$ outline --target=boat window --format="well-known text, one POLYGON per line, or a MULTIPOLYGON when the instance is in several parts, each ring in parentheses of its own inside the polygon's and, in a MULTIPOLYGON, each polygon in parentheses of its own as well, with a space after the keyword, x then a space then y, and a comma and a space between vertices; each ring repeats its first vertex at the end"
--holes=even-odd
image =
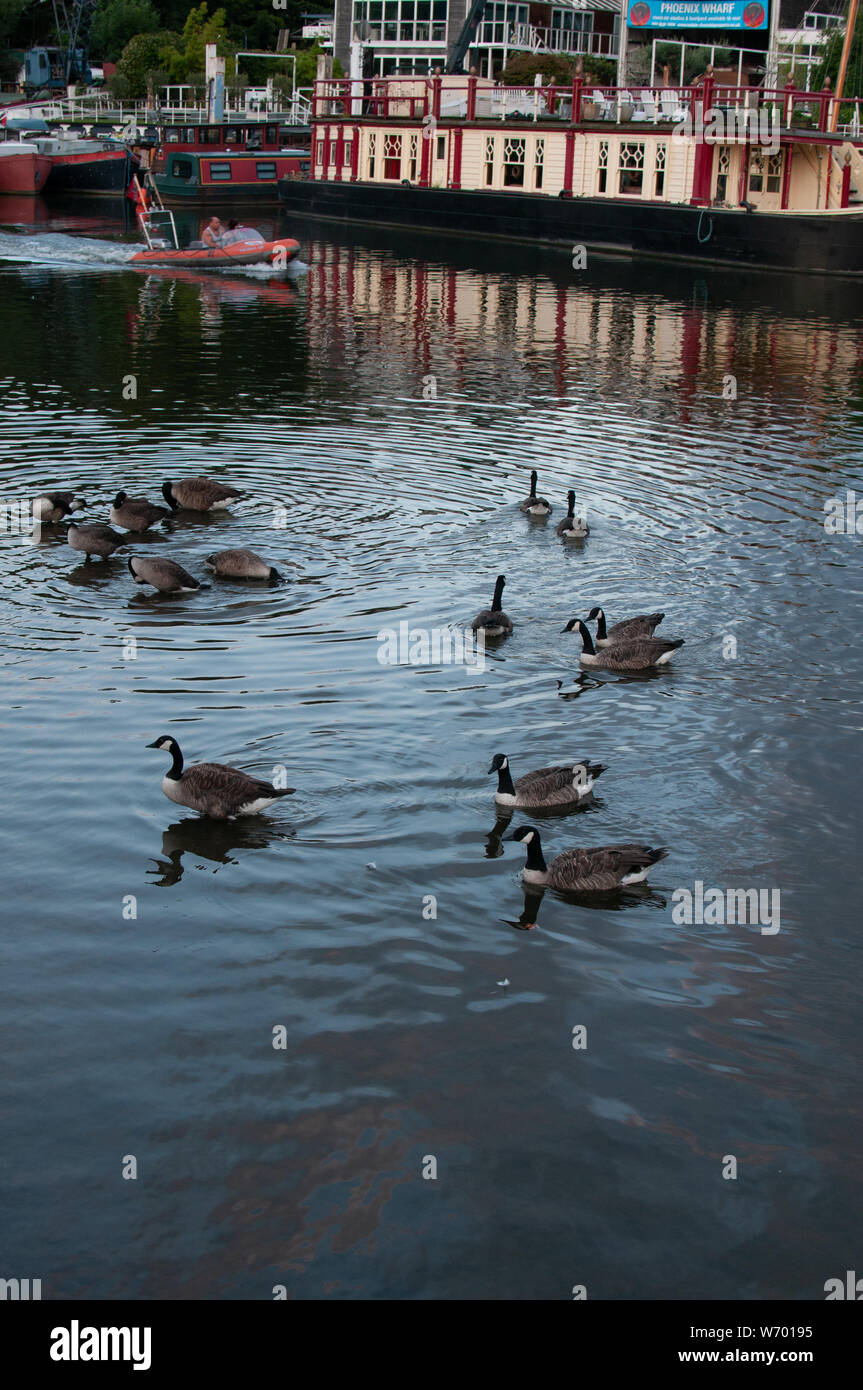
POLYGON ((400 134, 384 134, 384 178, 397 180, 401 178, 401 162, 402 138, 400 134))
POLYGON ((267 144, 275 144, 278 140, 278 127, 274 125, 268 125, 265 129, 265 140, 267 144))
POLYGON ((645 145, 641 142, 625 142, 621 142, 619 158, 619 193, 632 196, 641 194, 643 187, 643 178, 645 145))
MULTIPOLYGON (((347 139, 344 143, 343 152, 343 165, 346 167, 350 166, 352 162, 352 141, 347 139)), ((412 135, 411 140, 415 139, 412 135)))
POLYGON ((191 179, 193 174, 193 163, 189 160, 175 159, 172 161, 171 170, 171 175, 176 178, 191 179))
POLYGON ((243 139, 243 134, 238 127, 227 127, 225 131, 225 144, 241 143, 243 139))
POLYGON ((276 178, 276 164, 273 160, 272 162, 256 162, 256 175, 259 180, 272 180, 276 178))
POLYGON ((202 127, 198 129, 198 142, 202 144, 220 144, 222 141, 222 134, 220 128, 208 127, 202 127))
POLYGON ((210 178, 214 181, 230 181, 232 178, 232 167, 230 161, 225 161, 219 162, 211 161, 209 165, 210 178))
POLYGON ((180 139, 180 131, 176 128, 166 128, 165 133, 165 143, 179 143, 180 139))
POLYGON ((600 141, 598 159, 598 174, 597 189, 598 193, 603 194, 607 191, 608 159, 609 149, 608 141, 600 141))
POLYGON ((525 152, 526 142, 524 138, 518 137, 505 137, 504 141, 503 178, 504 186, 524 186, 525 160, 525 152))

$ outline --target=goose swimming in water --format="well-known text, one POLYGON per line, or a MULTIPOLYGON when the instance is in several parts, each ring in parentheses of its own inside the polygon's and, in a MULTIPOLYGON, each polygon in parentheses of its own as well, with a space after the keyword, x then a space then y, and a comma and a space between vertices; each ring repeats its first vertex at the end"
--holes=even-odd
POLYGON ((171 510, 151 503, 146 497, 130 497, 123 491, 119 491, 116 496, 111 507, 109 517, 111 523, 128 531, 143 532, 156 523, 172 515, 171 510))
POLYGON ((532 470, 531 475, 531 487, 529 496, 520 504, 520 510, 524 513, 536 516, 548 516, 552 511, 552 507, 546 498, 537 496, 536 492, 538 477, 536 470, 532 470))
POLYGON ((267 580, 274 583, 282 577, 273 566, 249 549, 230 549, 211 554, 204 560, 205 566, 221 577, 249 580, 267 580))
POLYGON ((78 497, 73 492, 49 492, 41 495, 33 500, 31 513, 35 519, 44 524, 58 522, 71 513, 83 509, 87 505, 85 499, 78 497))
POLYGON ((635 671, 666 664, 670 661, 674 651, 684 646, 684 639, 666 640, 655 638, 637 638, 611 643, 597 653, 590 631, 580 619, 572 619, 563 631, 577 632, 582 638, 583 649, 580 655, 580 662, 583 667, 606 669, 613 671, 635 671))
POLYGON ((106 525, 97 523, 82 525, 73 522, 69 524, 66 539, 71 548, 78 551, 83 551, 88 558, 93 555, 97 555, 107 560, 119 547, 129 543, 127 537, 121 535, 106 525))
POLYGON ((525 774, 513 781, 507 755, 496 754, 488 771, 498 773, 498 787, 494 797, 496 804, 503 807, 528 808, 556 807, 575 803, 591 791, 595 781, 606 769, 605 765, 584 760, 564 765, 546 767, 525 774))
POLYGON ((567 495, 568 501, 568 508, 566 517, 559 523, 556 529, 557 535, 566 540, 573 540, 582 539, 589 535, 589 527, 585 518, 575 516, 575 490, 570 490, 567 495))
POLYGON ((645 881, 649 868, 669 854, 667 849, 634 844, 627 844, 585 849, 571 849, 563 852, 547 864, 543 854, 539 832, 534 826, 522 826, 504 839, 524 843, 527 853, 523 877, 524 883, 571 892, 608 891, 645 881))
POLYGON ((181 566, 175 562, 161 557, 134 555, 129 557, 128 564, 129 571, 137 584, 148 584, 161 592, 169 593, 194 592, 203 586, 181 566))
POLYGON ((179 481, 166 480, 162 486, 163 496, 173 511, 186 510, 203 512, 214 510, 226 509, 232 501, 244 496, 239 490, 203 476, 179 481))
MULTIPOLYGON (((595 645, 599 648, 622 641, 645 637, 653 637, 655 628, 663 621, 665 614, 661 612, 639 615, 617 622, 610 628, 606 629, 606 616, 602 607, 593 607, 588 615, 587 621, 597 620, 597 627, 595 645)), ((571 624, 567 624, 565 631, 571 630, 571 624)))
POLYGON ((503 590, 506 582, 504 575, 498 575, 496 583, 494 593, 490 608, 480 612, 473 621, 472 628, 473 632, 482 631, 485 636, 494 637, 510 634, 513 630, 513 623, 507 614, 503 612, 501 607, 503 590))
POLYGON ((214 763, 195 764, 184 770, 183 756, 176 740, 169 736, 161 736, 146 747, 169 751, 172 756, 172 765, 162 782, 163 794, 173 802, 215 819, 233 819, 238 816, 255 814, 265 809, 281 798, 295 792, 294 788, 278 789, 269 782, 251 776, 230 766, 214 763))

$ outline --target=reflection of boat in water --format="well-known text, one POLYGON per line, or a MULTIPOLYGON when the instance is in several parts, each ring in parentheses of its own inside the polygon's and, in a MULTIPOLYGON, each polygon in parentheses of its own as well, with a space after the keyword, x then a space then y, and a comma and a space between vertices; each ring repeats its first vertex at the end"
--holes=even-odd
POLYGON ((295 259, 299 251, 299 243, 291 238, 280 238, 273 241, 265 241, 258 233, 259 240, 250 239, 233 243, 229 246, 212 248, 207 247, 179 249, 154 245, 130 258, 129 264, 136 267, 193 267, 198 270, 221 270, 235 266, 243 266, 267 263, 283 266, 295 259))
POLYGON ((147 267, 149 278, 156 282, 168 280, 200 287, 202 298, 209 304, 241 306, 264 300, 285 305, 294 305, 298 297, 292 282, 281 279, 262 279, 219 276, 182 268, 156 267, 147 267))

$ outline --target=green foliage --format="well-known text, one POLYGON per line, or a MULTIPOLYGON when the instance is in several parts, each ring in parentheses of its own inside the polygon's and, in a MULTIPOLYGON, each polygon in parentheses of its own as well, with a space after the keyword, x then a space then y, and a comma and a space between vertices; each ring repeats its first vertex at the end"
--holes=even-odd
POLYGON ((156 33, 135 35, 125 46, 117 65, 117 75, 128 83, 129 99, 142 99, 147 95, 148 75, 161 71, 170 72, 170 59, 175 54, 179 36, 166 31, 156 33))
POLYGON ((90 52, 97 58, 103 61, 116 62, 129 40, 137 35, 157 32, 161 27, 161 19, 151 0, 103 0, 96 9, 90 33, 90 52))
MULTIPOLYGON (((819 66, 813 70, 812 88, 817 90, 824 86, 825 80, 829 79, 831 87, 835 89, 838 75, 845 32, 840 25, 830 30, 822 51, 822 60, 819 66)), ((863 96, 863 15, 857 21, 851 48, 843 93, 846 98, 863 96)))
POLYGON ((25 11, 29 6, 30 0, 0 0, 0 43, 8 43, 15 33, 25 11))
POLYGON ((505 85, 520 86, 533 86, 537 73, 542 76, 545 84, 552 82, 563 84, 571 83, 575 75, 575 60, 562 55, 551 53, 534 53, 523 51, 512 54, 500 75, 500 79, 505 85))

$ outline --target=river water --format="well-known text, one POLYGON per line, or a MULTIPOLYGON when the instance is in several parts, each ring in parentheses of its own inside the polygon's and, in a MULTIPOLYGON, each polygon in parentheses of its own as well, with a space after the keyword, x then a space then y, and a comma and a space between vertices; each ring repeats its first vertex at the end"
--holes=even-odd
POLYGON ((2 537, 2 721, 5 747, 2 1056, 3 1277, 42 1278, 43 1298, 289 1299, 570 1299, 578 1285, 592 1298, 816 1299, 860 1259, 859 932, 860 537, 825 529, 825 504, 861 487, 861 289, 837 283, 594 261, 577 271, 559 254, 303 224, 298 273, 197 277, 133 272, 117 212, 0 208, 0 446, 8 533, 2 537), (84 564, 57 528, 16 536, 10 505, 50 487, 76 489, 100 521, 119 487, 159 500, 160 481, 205 472, 244 491, 231 516, 182 516, 130 548, 173 556, 199 576, 212 549, 249 545, 279 567, 287 582, 155 597, 133 587, 123 556, 84 564), (541 826, 546 852, 632 840, 669 847, 645 888, 600 898, 524 897, 522 846, 500 840, 487 768, 503 751, 517 773, 587 755, 608 765, 594 796, 570 815, 512 818, 541 826), (145 746, 167 732, 191 761, 222 760, 270 778, 281 767, 297 793, 255 819, 210 823, 169 803, 159 788, 168 757, 145 746), (662 634, 686 639, 670 668, 640 676, 578 673, 578 641, 559 629, 600 602, 613 620, 662 608, 662 634), (501 573, 515 633, 477 664, 382 665, 382 629, 464 630, 501 573), (695 886, 766 890, 782 921, 682 920, 678 905, 695 886), (584 545, 565 548, 554 533, 571 485, 592 527, 584 545), (518 512, 532 465, 556 512, 539 525, 518 512))

